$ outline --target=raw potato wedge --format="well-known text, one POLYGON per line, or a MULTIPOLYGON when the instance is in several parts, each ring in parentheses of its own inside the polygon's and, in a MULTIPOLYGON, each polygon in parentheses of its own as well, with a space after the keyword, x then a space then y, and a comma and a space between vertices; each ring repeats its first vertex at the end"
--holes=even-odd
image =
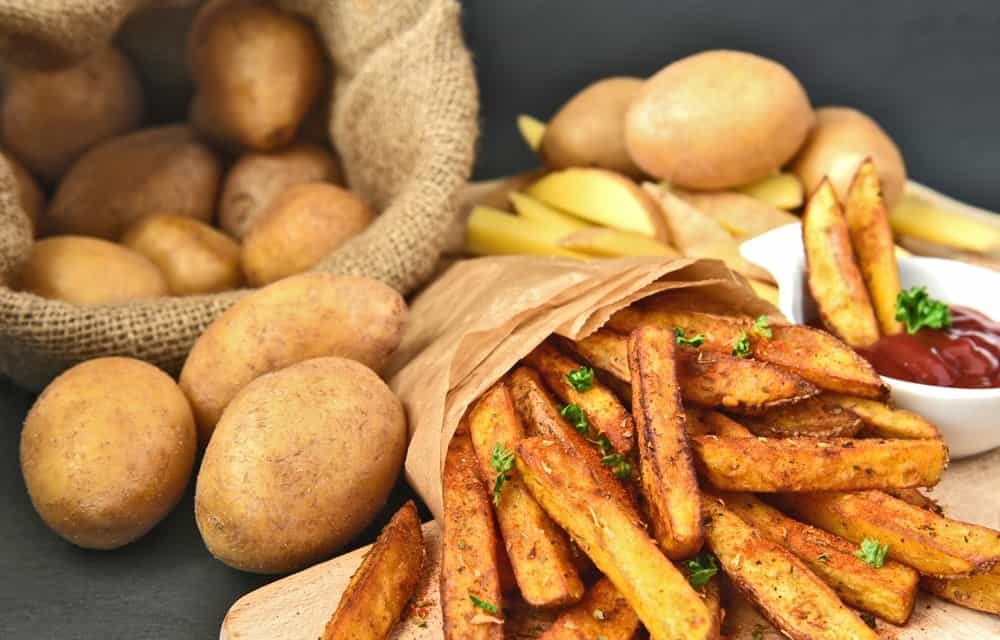
POLYGON ((642 327, 631 333, 628 343, 628 357, 632 380, 632 404, 638 435, 638 454, 642 487, 656 539, 665 554, 674 559, 689 557, 698 552, 703 543, 701 522, 699 490, 686 432, 685 417, 678 383, 675 338, 673 331, 659 327, 642 327))
POLYGON ((721 566, 736 588, 755 605, 766 618, 785 635, 794 640, 877 640, 878 635, 840 601, 835 592, 814 574, 804 563, 723 506, 719 501, 706 496, 703 506, 707 544, 719 559, 721 566))
POLYGON ((868 347, 879 339, 879 328, 865 284, 855 258, 845 216, 832 185, 825 179, 810 197, 804 212, 802 222, 803 239, 807 263, 809 289, 816 302, 824 325, 852 347, 868 347))
POLYGON ((531 149, 537 152, 539 148, 546 129, 546 123, 532 116, 524 114, 520 114, 517 118, 517 126, 522 137, 531 149))
POLYGON ((443 474, 442 558, 440 585, 440 594, 444 625, 444 637, 448 640, 504 640, 502 600, 497 554, 500 543, 495 526, 491 503, 483 484, 479 479, 477 459, 468 433, 459 432, 453 436, 447 453, 443 474), (495 607, 495 612, 486 611, 475 604, 472 596, 495 607))
POLYGON ((543 225, 561 235, 567 235, 583 229, 594 228, 591 224, 580 219, 562 212, 528 195, 515 191, 508 194, 510 201, 519 216, 529 221, 543 225))
POLYGON ((775 228, 799 222, 799 217, 743 193, 724 191, 722 192, 687 192, 679 194, 684 200, 715 220, 730 234, 741 240, 763 234, 775 228))
POLYGON ((587 258, 586 254, 572 251, 556 246, 561 234, 548 227, 491 207, 480 205, 473 209, 467 222, 464 248, 467 253, 475 255, 490 255, 527 254, 572 257, 580 259, 587 258))
POLYGON ((505 471, 506 481, 499 480, 499 471, 491 465, 498 447, 512 455, 516 443, 524 438, 524 429, 506 385, 501 382, 486 391, 469 412, 469 427, 474 449, 479 462, 479 475, 487 488, 492 488, 496 517, 521 595, 528 604, 538 607, 552 607, 577 602, 583 596, 584 587, 574 565, 569 543, 564 533, 556 527, 527 490, 515 470, 505 471))
POLYGON ((699 469, 712 485, 721 490, 759 492, 838 491, 903 487, 933 486, 939 479, 947 463, 947 451, 943 442, 927 440, 902 440, 790 438, 783 439, 699 436, 690 441, 699 469))
POLYGON ((865 425, 865 430, 881 438, 928 439, 941 438, 941 434, 935 426, 922 417, 912 412, 893 408, 881 402, 838 394, 828 394, 825 398, 838 403, 859 417, 865 425))
POLYGON ((915 570, 893 561, 888 561, 880 568, 873 568, 853 554, 859 547, 842 538, 792 519, 750 494, 721 494, 727 509, 758 530, 763 536, 780 545, 797 557, 840 596, 847 605, 876 615, 894 624, 904 625, 913 610, 919 577, 915 570))
POLYGON ((657 240, 640 234, 601 227, 591 227, 570 233, 559 241, 559 246, 578 251, 597 257, 658 256, 670 257, 679 257, 680 255, 675 249, 657 240))
POLYGON ((927 591, 939 597, 964 607, 995 614, 1000 616, 1000 574, 995 572, 952 580, 944 580, 924 577, 920 585, 927 591))
POLYGON ((620 502, 604 491, 556 441, 542 438, 527 438, 517 445, 516 464, 525 482, 536 499, 555 521, 564 528, 624 597, 648 630, 652 640, 706 640, 717 635, 716 622, 700 596, 677 569, 662 553, 643 528, 632 521, 631 514, 620 506, 620 502))
POLYGON ((769 437, 816 437, 820 438, 839 437, 854 437, 862 427, 861 419, 838 402, 829 398, 825 394, 798 403, 780 407, 755 416, 746 421, 746 425, 755 435, 769 437))
POLYGON ((857 543, 868 537, 889 544, 889 558, 910 566, 923 574, 943 578, 963 577, 973 572, 987 571, 1000 561, 1000 532, 984 527, 948 519, 878 491, 865 491, 856 493, 807 493, 782 495, 779 501, 782 506, 813 525, 857 543))
POLYGON ((804 187, 796 174, 782 172, 743 186, 737 190, 742 193, 763 201, 775 207, 786 210, 798 209, 804 202, 804 187))
POLYGON ((562 401, 568 404, 577 404, 586 415, 592 427, 607 437, 615 451, 625 454, 632 450, 635 438, 635 425, 632 417, 607 387, 595 379, 593 386, 584 392, 576 391, 565 377, 572 371, 579 369, 582 365, 571 358, 562 354, 550 344, 544 342, 525 358, 525 362, 537 370, 542 376, 546 383, 562 401))
POLYGON ((639 629, 640 623, 636 614, 625 598, 607 578, 601 578, 589 589, 581 602, 564 611, 546 632, 539 636, 538 640, 591 640, 602 637, 606 640, 632 640, 639 629))
POLYGON ((901 289, 893 236, 881 191, 881 187, 878 174, 870 158, 861 164, 855 176, 848 194, 844 211, 851 243, 857 256, 858 265, 869 293, 874 311, 883 335, 893 335, 902 332, 902 325, 895 317, 896 300, 901 289))
POLYGON ((983 220, 972 217, 959 209, 951 210, 945 208, 943 203, 937 204, 914 193, 907 193, 897 205, 890 210, 889 215, 890 223, 894 232, 903 236, 911 236, 918 239, 959 250, 982 254, 988 254, 1000 251, 1000 225, 990 224, 983 220))
POLYGON ((420 579, 425 553, 420 520, 414 502, 408 501, 394 516, 383 530, 351 579, 335 612, 325 628, 321 640, 385 640, 399 619, 415 591, 420 579))

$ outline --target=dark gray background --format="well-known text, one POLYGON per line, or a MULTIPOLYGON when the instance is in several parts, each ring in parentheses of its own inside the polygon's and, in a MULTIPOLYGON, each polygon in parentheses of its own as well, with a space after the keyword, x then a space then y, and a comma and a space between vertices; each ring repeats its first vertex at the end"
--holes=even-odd
MULTIPOLYGON (((463 22, 477 63, 483 103, 483 131, 476 177, 495 177, 533 166, 534 160, 518 137, 513 119, 521 111, 547 119, 564 99, 592 80, 611 74, 648 75, 675 58, 706 48, 739 48, 777 58, 799 75, 816 105, 848 104, 874 115, 898 141, 914 178, 974 204, 1000 210, 1000 10, 996 0, 953 2, 746 1, 724 2, 650 0, 619 2, 468 0, 463 22)), ((116 552, 89 552, 68 545, 49 532, 31 510, 17 464, 18 431, 33 397, 0 381, 0 575, 0 639, 130 638, 183 639, 216 637, 223 614, 235 599, 267 579, 235 572, 212 560, 202 545, 194 525, 190 495, 168 519, 138 543, 116 552)), ((154 26, 183 25, 184 15, 152 19, 154 26)), ((154 105, 161 120, 174 117, 170 105, 154 105)), ((393 497, 393 507, 406 496, 401 489, 393 497)), ((147 77, 147 83, 171 81, 147 77)), ((361 537, 370 540, 376 527, 361 537)))

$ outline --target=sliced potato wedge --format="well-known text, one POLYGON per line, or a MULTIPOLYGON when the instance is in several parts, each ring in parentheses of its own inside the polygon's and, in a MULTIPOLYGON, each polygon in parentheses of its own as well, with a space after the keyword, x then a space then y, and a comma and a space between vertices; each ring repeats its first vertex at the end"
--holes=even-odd
POLYGON ((826 398, 839 404, 856 415, 863 421, 866 431, 883 438, 922 439, 940 438, 941 434, 935 426, 922 417, 912 412, 891 407, 881 402, 838 394, 827 394, 826 398))
POLYGON ((847 438, 855 436, 862 427, 862 420, 850 410, 824 394, 793 404, 772 409, 746 420, 746 426, 755 434, 759 436, 782 438, 787 437, 817 437, 821 438, 838 437, 847 438))
POLYGON ((565 610, 548 629, 537 640, 587 640, 597 638, 608 640, 633 640, 640 626, 639 619, 625 598, 607 578, 601 578, 589 589, 581 602, 565 610))

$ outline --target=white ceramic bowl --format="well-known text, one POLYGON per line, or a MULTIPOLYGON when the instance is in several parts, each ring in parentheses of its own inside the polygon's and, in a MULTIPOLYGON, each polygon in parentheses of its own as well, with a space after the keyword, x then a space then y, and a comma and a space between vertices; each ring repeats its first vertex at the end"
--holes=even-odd
MULTIPOLYGON (((1000 389, 962 389, 925 385, 883 376, 883 380, 891 387, 892 397, 897 406, 916 412, 937 425, 946 439, 952 458, 968 456, 1000 446, 1000 389)), ((945 302, 975 309, 995 320, 1000 318, 1000 273, 956 261, 921 257, 901 257, 898 261, 902 288, 925 285, 932 296, 945 302)), ((779 308, 790 321, 801 323, 814 316, 807 290, 805 261, 800 224, 791 224, 776 229, 741 244, 741 255, 772 273, 779 286, 779 308)))

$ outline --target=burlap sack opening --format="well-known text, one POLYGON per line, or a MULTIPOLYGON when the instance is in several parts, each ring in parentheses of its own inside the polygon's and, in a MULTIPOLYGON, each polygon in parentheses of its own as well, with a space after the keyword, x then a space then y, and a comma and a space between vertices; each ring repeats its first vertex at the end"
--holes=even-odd
MULTIPOLYGON (((316 269, 377 278, 406 294, 431 274, 458 204, 458 196, 471 171, 478 124, 478 93, 470 56, 463 43, 459 19, 460 9, 455 0, 405 0, 389 3, 366 0, 279 0, 275 3, 312 21, 325 44, 336 78, 327 130, 337 146, 349 184, 382 211, 375 223, 324 260, 316 269)), ((138 357, 176 374, 197 335, 244 292, 142 301, 125 304, 79 307, 13 291, 4 286, 31 250, 28 218, 18 205, 9 165, 0 161, 0 372, 24 387, 39 389, 64 369, 86 359, 108 355, 138 357)), ((178 4, 175 0, 153 3, 148 0, 66 0, 44 3, 33 0, 0 1, 0 57, 17 63, 38 66, 67 64, 108 41, 128 14, 152 4, 178 4)))

